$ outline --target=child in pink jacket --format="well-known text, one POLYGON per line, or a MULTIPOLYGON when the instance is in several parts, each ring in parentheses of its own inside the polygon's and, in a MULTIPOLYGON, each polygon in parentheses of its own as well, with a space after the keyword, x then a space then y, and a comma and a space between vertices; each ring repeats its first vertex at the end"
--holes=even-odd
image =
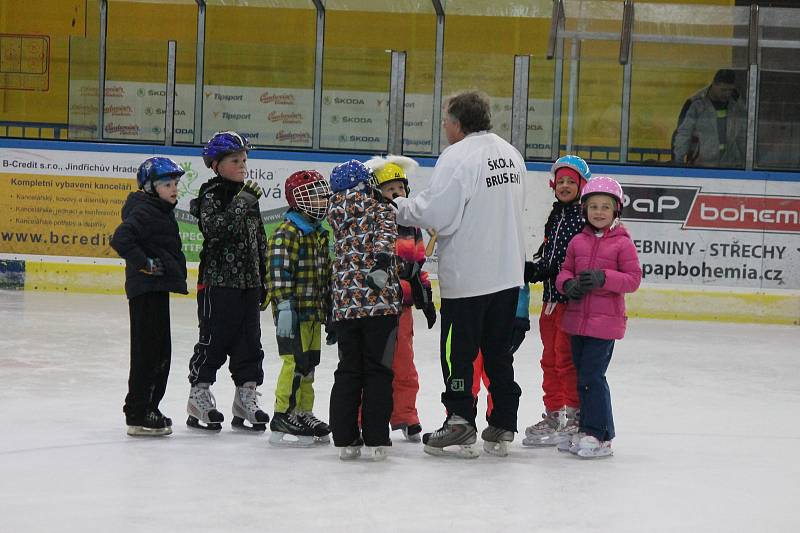
POLYGON ((605 375, 612 356, 615 340, 623 338, 626 326, 624 294, 636 291, 640 284, 642 273, 636 250, 628 232, 620 223, 623 195, 622 189, 618 182, 608 177, 598 176, 590 179, 581 194, 581 202, 586 225, 569 243, 566 256, 556 280, 556 288, 570 299, 561 322, 563 329, 570 334, 573 360, 578 376, 578 391, 581 405, 580 430, 570 440, 559 445, 559 451, 569 451, 583 458, 606 457, 612 455, 611 442, 615 435, 610 394, 605 375))

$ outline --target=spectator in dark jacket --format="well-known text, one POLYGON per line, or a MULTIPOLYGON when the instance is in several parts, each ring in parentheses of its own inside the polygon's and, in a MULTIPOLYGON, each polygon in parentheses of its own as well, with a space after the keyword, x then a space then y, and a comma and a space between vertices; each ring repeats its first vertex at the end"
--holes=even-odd
POLYGON ((169 292, 187 294, 187 270, 174 209, 177 199, 177 183, 185 171, 169 158, 153 157, 143 162, 137 173, 138 191, 130 194, 122 209, 122 222, 113 235, 111 245, 126 262, 126 277, 125 290, 129 301, 130 321, 130 367, 128 387, 124 408, 129 435, 156 436, 171 434, 171 420, 160 412, 158 406, 165 392, 171 362, 171 340, 169 302, 169 292))

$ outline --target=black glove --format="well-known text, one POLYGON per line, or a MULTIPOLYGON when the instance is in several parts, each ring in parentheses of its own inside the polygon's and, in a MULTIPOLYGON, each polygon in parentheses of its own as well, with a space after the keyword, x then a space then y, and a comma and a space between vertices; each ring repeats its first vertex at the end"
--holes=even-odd
POLYGON ((237 195, 237 197, 241 197, 246 203, 248 207, 251 207, 258 203, 259 200, 263 193, 262 189, 255 180, 251 180, 247 179, 244 183, 243 187, 237 195))
POLYGON ((544 281, 556 277, 560 269, 558 265, 550 265, 545 267, 541 262, 537 263, 529 262, 525 262, 525 270, 524 279, 526 283, 535 283, 544 281))
POLYGON ((147 275, 158 276, 163 276, 165 271, 162 261, 158 258, 150 258, 148 257, 145 264, 139 271, 147 275))
POLYGON ((326 320, 325 327, 326 337, 325 339, 326 345, 330 346, 337 343, 337 335, 336 331, 335 322, 333 322, 332 316, 328 316, 326 320))
POLYGON ((596 288, 599 288, 603 286, 605 282, 605 275, 603 270, 586 270, 578 273, 578 278, 581 288, 584 292, 588 292, 596 288))
POLYGON ((515 317, 512 332, 511 343, 509 349, 509 354, 514 354, 525 339, 526 332, 530 330, 530 322, 528 318, 515 317))
POLYGON ((389 270, 391 266, 391 256, 385 253, 381 253, 377 255, 375 264, 366 277, 367 285, 374 290, 381 291, 385 286, 389 278, 389 270))
POLYGON ((428 329, 432 329, 436 322, 437 317, 435 308, 434 304, 432 300, 432 292, 430 288, 427 288, 428 301, 426 305, 422 309, 425 316, 427 320, 428 329))
POLYGON ((574 300, 578 300, 582 298, 585 293, 580 284, 577 278, 573 278, 566 281, 563 285, 563 291, 566 296, 570 299, 574 300))

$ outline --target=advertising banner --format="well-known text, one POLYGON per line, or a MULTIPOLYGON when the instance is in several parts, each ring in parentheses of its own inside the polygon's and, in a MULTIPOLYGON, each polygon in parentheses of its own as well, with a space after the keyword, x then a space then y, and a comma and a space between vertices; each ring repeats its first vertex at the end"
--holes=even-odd
MULTIPOLYGON (((646 284, 671 286, 735 287, 745 289, 800 289, 800 196, 797 182, 747 179, 706 179, 637 175, 611 175, 620 181, 626 194, 623 219, 638 250, 646 284)), ((147 155, 138 153, 19 149, 4 149, 0 157, 0 257, 43 256, 116 258, 107 242, 120 220, 120 210, 127 195, 136 189, 135 171, 147 155)), ((337 162, 316 162, 258 159, 253 152, 248 162, 250 176, 265 190, 260 205, 268 232, 280 221, 287 207, 283 194, 284 179, 297 170, 314 167, 326 176, 337 162)), ((188 212, 190 199, 196 198, 200 185, 212 175, 204 165, 198 151, 198 156, 171 156, 187 171, 180 183, 176 212, 188 261, 197 262, 202 240, 195 219, 188 212)), ((554 200, 546 172, 528 171, 525 228, 530 254, 537 249, 541 241, 544 223, 554 200)), ((426 189, 433 168, 421 167, 411 179, 412 192, 426 189)), ((491 243, 476 244, 476 253, 491 253, 491 243)), ((426 269, 435 273, 436 257, 432 256, 426 269)))

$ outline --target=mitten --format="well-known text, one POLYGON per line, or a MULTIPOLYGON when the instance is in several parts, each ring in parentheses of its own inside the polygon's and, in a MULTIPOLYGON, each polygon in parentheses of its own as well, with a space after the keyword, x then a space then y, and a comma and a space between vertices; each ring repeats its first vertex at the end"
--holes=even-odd
POLYGON ((155 258, 146 258, 146 263, 139 271, 147 275, 158 276, 163 276, 165 271, 162 261, 157 257, 155 258))
POLYGON ((578 277, 581 289, 585 292, 588 292, 596 288, 599 288, 603 286, 605 282, 605 275, 603 270, 586 270, 579 273, 578 277))
POLYGON ((391 257, 389 254, 381 253, 377 255, 375 264, 366 277, 367 285, 374 290, 381 291, 385 286, 388 281, 389 275, 389 269, 391 265, 391 257))
POLYGON ((427 320, 428 329, 432 329, 436 322, 437 317, 436 312, 435 306, 432 299, 432 289, 429 287, 425 287, 426 300, 427 300, 422 310, 427 320))
POLYGON ((573 300, 577 300, 583 297, 584 292, 577 278, 573 278, 566 281, 563 285, 563 292, 568 298, 573 300))

